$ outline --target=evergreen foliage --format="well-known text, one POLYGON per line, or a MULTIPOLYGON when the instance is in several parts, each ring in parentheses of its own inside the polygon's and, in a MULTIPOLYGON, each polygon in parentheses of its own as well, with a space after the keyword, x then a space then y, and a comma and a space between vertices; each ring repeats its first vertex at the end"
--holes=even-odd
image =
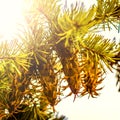
POLYGON ((119 77, 120 69, 120 43, 104 38, 104 36, 98 34, 100 31, 111 30, 111 26, 112 26, 119 30, 120 14, 120 0, 97 0, 97 4, 92 6, 87 10, 85 8, 83 4, 78 2, 74 5, 72 4, 70 9, 65 7, 63 10, 60 4, 60 0, 32 0, 29 10, 25 11, 24 17, 25 23, 19 27, 19 31, 16 38, 13 38, 13 42, 5 42, 0 43, 0 120, 46 120, 50 119, 59 120, 65 119, 64 115, 59 118, 54 118, 55 106, 64 98, 74 94, 74 101, 77 96, 83 96, 87 95, 90 97, 96 97, 100 94, 98 91, 102 89, 101 84, 104 79, 106 72, 107 67, 111 72, 113 68, 118 72, 117 79, 117 84, 120 84, 120 75, 119 77), (72 91, 65 97, 64 92, 68 87, 72 91), (115 64, 117 67, 114 68, 115 64))

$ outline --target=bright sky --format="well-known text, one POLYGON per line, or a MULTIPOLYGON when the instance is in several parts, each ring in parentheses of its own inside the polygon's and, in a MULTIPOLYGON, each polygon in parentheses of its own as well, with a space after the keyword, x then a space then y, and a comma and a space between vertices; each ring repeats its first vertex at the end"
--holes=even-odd
MULTIPOLYGON (((73 104, 73 97, 69 97, 60 102, 56 108, 59 112, 60 110, 60 114, 66 115, 69 119, 70 120, 120 120, 120 93, 117 92, 117 87, 115 86, 116 82, 116 80, 114 74, 110 73, 109 72, 103 84, 103 86, 105 86, 103 90, 100 91, 101 93, 99 97, 95 99, 91 98, 89 99, 86 97, 81 98, 77 98, 75 102, 73 104)), ((17 23, 22 19, 22 15, 23 1, 25 0, 0 0, 0 40, 4 35, 4 39, 8 39, 12 37, 14 34, 16 30, 17 23)), ((115 36, 120 40, 120 32, 118 35, 117 31, 115 31, 107 32, 109 31, 102 33, 103 34, 107 37, 112 38, 115 36)), ((97 0, 79 0, 85 2, 85 6, 89 7, 92 4, 97 0)), ((69 0, 68 4, 69 3, 75 2, 77 0, 69 0)), ((66 0, 62 0, 64 4, 65 1, 66 0)))
POLYGON ((114 74, 110 73, 108 73, 108 74, 102 85, 104 86, 103 90, 100 91, 101 95, 96 98, 89 98, 88 100, 88 96, 85 96, 81 98, 77 98, 75 102, 73 104, 73 96, 63 100, 64 101, 60 102, 56 108, 59 112, 60 110, 60 114, 66 115, 69 119, 67 120, 120 120, 120 93, 118 93, 117 88, 115 85, 116 84, 116 80, 114 74))
POLYGON ((3 39, 10 39, 16 30, 17 24, 19 22, 20 22, 22 14, 23 0, 0 0, 0 38, 3 37, 5 38, 3 39))

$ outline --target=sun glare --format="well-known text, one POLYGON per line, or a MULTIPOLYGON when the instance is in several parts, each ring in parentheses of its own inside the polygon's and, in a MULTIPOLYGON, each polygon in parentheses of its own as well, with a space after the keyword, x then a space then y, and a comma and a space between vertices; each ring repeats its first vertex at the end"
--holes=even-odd
POLYGON ((22 11, 23 7, 24 3, 23 5, 23 0, 0 0, 0 40, 5 39, 10 39, 13 35, 15 32, 17 28, 17 24, 22 20, 22 11))

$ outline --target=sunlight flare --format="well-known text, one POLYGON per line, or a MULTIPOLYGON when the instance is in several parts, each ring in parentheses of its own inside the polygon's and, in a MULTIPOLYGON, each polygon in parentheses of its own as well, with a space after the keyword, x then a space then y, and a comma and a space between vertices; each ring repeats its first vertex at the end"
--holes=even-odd
POLYGON ((10 39, 16 31, 17 27, 17 24, 20 23, 21 19, 22 21, 23 4, 24 6, 23 1, 24 0, 0 0, 0 40, 5 39, 10 39))

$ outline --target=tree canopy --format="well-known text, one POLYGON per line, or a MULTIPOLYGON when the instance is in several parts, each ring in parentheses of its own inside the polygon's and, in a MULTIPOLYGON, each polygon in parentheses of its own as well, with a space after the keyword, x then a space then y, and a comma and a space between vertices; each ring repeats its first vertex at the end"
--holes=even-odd
MULTIPOLYGON (((95 97, 99 96, 99 92, 102 88, 101 84, 104 79, 106 73, 106 69, 110 70, 115 69, 119 73, 120 71, 120 43, 118 43, 114 40, 108 39, 103 36, 99 34, 100 31, 111 30, 111 26, 119 30, 120 18, 120 0, 97 0, 97 5, 92 5, 89 9, 85 9, 85 5, 82 3, 76 2, 76 4, 71 4, 71 7, 69 8, 64 7, 64 9, 61 7, 60 0, 31 0, 31 3, 26 3, 26 7, 29 6, 29 8, 24 13, 24 23, 21 23, 17 34, 11 42, 4 41, 0 43, 0 118, 3 120, 18 119, 16 120, 22 119, 26 120, 30 119, 39 120, 45 120, 53 118, 55 110, 55 106, 64 98, 74 94, 74 101, 76 97, 88 95, 88 97, 95 97), (66 96, 64 93, 64 91, 69 88, 71 92, 66 96)), ((120 81, 120 76, 117 73, 117 85, 120 81)), ((61 119, 65 119, 62 116, 61 119)))

